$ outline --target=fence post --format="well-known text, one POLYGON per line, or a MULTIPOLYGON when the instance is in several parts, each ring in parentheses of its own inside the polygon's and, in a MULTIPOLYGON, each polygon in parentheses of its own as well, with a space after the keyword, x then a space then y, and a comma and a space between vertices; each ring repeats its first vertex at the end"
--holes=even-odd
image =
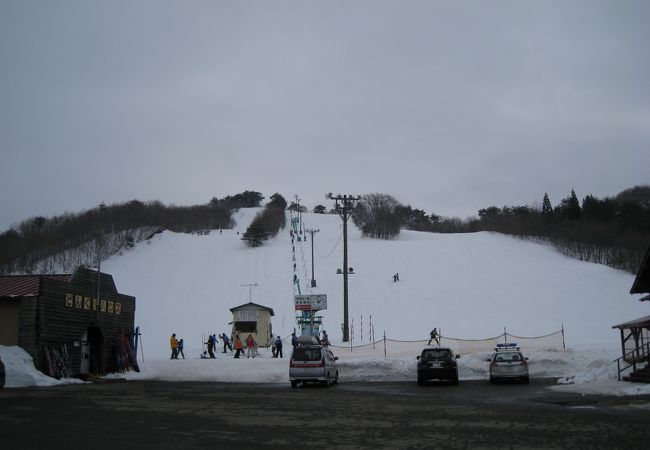
POLYGON ((385 358, 387 357, 386 344, 386 334, 384 330, 383 340, 384 344, 384 350, 385 358))
POLYGON ((371 337, 373 346, 373 350, 375 350, 376 349, 375 344, 374 327, 374 325, 372 325, 371 328, 371 337))
MULTIPOLYGON (((566 351, 565 338, 564 327, 562 322, 561 332, 562 330, 562 337, 563 351, 566 351)), ((620 377, 620 374, 619 375, 620 377)))

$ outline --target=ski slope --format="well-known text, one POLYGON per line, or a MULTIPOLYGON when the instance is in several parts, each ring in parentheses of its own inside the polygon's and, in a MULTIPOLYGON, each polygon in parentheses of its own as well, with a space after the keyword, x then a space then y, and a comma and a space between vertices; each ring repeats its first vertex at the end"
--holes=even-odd
MULTIPOLYGON (((377 341, 385 334, 392 340, 424 340, 435 325, 446 338, 482 339, 500 335, 505 327, 510 334, 533 337, 556 331, 564 324, 567 350, 526 350, 531 377, 556 377, 559 383, 553 389, 617 395, 650 394, 650 387, 616 381, 616 365, 611 362, 619 356, 619 334, 610 326, 648 314, 647 307, 628 293, 634 277, 628 273, 564 257, 548 246, 493 233, 437 234, 402 231, 397 239, 386 241, 362 238, 358 229, 349 222, 349 264, 356 274, 349 276, 349 309, 355 346, 369 342, 369 319, 371 315, 377 341), (400 282, 393 282, 393 273, 399 273, 400 282)), ((260 349, 262 358, 235 360, 231 354, 216 353, 217 360, 199 359, 204 335, 230 331, 231 308, 252 301, 274 309, 273 332, 286 338, 295 327, 293 252, 288 228, 259 248, 250 249, 239 239, 259 209, 242 209, 234 215, 237 223, 233 230, 213 231, 208 235, 191 235, 165 232, 101 263, 103 271, 112 274, 119 292, 136 296, 136 324, 141 328, 140 371, 107 376, 142 380, 288 383, 289 343, 285 344, 285 359, 271 359, 268 349, 260 349), (169 337, 173 332, 184 339, 187 360, 169 360, 169 337)), ((302 293, 328 294, 328 309, 321 312, 331 341, 340 345, 343 316, 342 277, 335 272, 342 266, 342 223, 337 215, 303 214, 303 228, 316 228, 314 247, 316 289, 311 287, 311 240, 295 242, 296 270, 302 293)), ((342 381, 415 381, 416 355, 424 343, 414 343, 412 348, 397 356, 384 357, 379 343, 375 355, 335 347, 342 381)), ((54 380, 36 371, 30 357, 21 348, 0 346, 0 356, 7 367, 7 387, 55 385, 79 380, 54 380)), ((487 352, 464 353, 459 361, 460 380, 487 379, 487 352)))
MULTIPOLYGON (((398 238, 389 241, 363 238, 351 220, 349 224, 349 264, 356 274, 349 276, 349 312, 356 343, 368 342, 370 315, 377 340, 385 333, 389 338, 399 340, 426 339, 432 327, 438 327, 444 336, 467 339, 490 338, 506 331, 518 336, 541 336, 557 330, 564 325, 567 347, 592 346, 618 348, 619 334, 610 326, 648 314, 647 308, 628 293, 634 275, 599 265, 567 258, 547 246, 494 233, 442 234, 402 231, 398 238), (399 273, 400 282, 393 282, 393 273, 399 273)), ((230 332, 231 308, 251 301, 273 308, 275 315, 272 320, 274 333, 288 336, 295 328, 293 296, 298 293, 293 282, 293 255, 289 227, 259 248, 248 248, 240 238, 259 209, 242 209, 235 214, 236 226, 231 230, 213 231, 208 235, 193 235, 164 232, 102 263, 102 269, 113 275, 119 292, 136 296, 136 325, 140 326, 145 358, 169 358, 168 340, 172 332, 185 339, 186 353, 197 357, 204 334, 230 332)), ((337 216, 304 213, 302 227, 321 230, 315 235, 314 252, 316 288, 311 288, 311 240, 295 242, 296 269, 302 293, 328 294, 328 309, 323 312, 325 328, 333 341, 340 340, 343 317, 343 299, 342 276, 336 273, 342 266, 343 249, 341 219, 337 216)))

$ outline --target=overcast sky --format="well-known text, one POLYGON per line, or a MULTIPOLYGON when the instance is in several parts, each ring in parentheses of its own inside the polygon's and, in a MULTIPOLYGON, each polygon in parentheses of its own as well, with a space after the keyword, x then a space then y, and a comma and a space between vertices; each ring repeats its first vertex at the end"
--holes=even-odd
POLYGON ((650 181, 650 1, 545 0, 529 1, 184 1, 0 0, 0 230, 34 215, 51 216, 134 199, 189 205, 248 190, 261 191, 267 198, 277 191, 289 199, 297 193, 307 206, 332 203, 324 199, 325 193, 389 193, 403 203, 445 216, 473 217, 481 207, 540 203, 547 191, 554 206, 574 188, 580 199, 590 193, 601 198, 650 181))

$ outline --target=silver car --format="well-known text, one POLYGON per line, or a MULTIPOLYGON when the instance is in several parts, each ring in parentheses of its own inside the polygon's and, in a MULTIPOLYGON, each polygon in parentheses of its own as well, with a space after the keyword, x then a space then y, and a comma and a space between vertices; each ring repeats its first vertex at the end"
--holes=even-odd
POLYGON ((294 389, 300 383, 317 382, 327 386, 338 383, 339 379, 339 375, 336 362, 338 360, 328 348, 320 345, 300 345, 293 350, 290 360, 289 376, 291 385, 294 389))
POLYGON ((498 350, 486 361, 490 362, 489 370, 490 374, 490 383, 494 384, 500 380, 519 380, 527 384, 529 381, 528 358, 523 356, 521 352, 517 350, 498 350))

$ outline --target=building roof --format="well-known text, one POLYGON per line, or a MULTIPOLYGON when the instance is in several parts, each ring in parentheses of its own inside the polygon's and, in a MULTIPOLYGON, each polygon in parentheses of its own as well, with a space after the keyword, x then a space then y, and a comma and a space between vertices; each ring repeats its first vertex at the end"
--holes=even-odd
POLYGON ((47 275, 22 275, 0 276, 0 297, 17 297, 38 296, 42 279, 44 278, 62 281, 69 281, 71 274, 49 274, 47 275))
POLYGON ((232 312, 242 309, 259 309, 266 310, 270 311, 271 316, 274 316, 274 312, 273 309, 268 307, 251 302, 235 307, 229 309, 232 312))
POLYGON ((650 293, 650 247, 649 247, 638 271, 634 282, 630 291, 630 294, 650 293))
POLYGON ((650 328, 650 316, 646 316, 641 318, 630 321, 617 325, 612 326, 612 328, 626 329, 635 328, 650 328))

